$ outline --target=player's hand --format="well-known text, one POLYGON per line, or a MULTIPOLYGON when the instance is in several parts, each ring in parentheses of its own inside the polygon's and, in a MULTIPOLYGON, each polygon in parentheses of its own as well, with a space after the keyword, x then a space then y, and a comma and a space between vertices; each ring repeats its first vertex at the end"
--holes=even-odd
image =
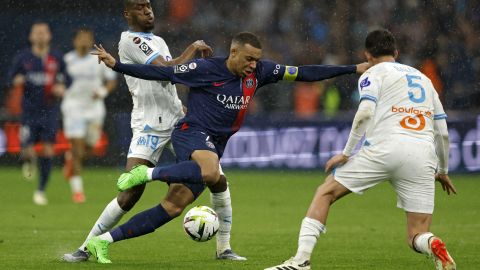
POLYGON ((448 175, 446 174, 441 174, 439 173, 435 175, 435 180, 439 182, 442 186, 442 189, 449 195, 451 194, 449 193, 457 194, 456 188, 455 188, 448 175))
POLYGON ((337 154, 328 160, 325 166, 325 172, 330 172, 334 168, 341 165, 345 164, 348 161, 349 157, 343 154, 337 154))
POLYGON ((366 71, 371 67, 371 64, 367 62, 363 62, 365 63, 357 64, 356 67, 356 73, 358 74, 362 74, 366 71))
POLYGON ((105 65, 111 68, 112 68, 115 66, 116 62, 115 58, 108 53, 103 47, 101 44, 98 47, 96 44, 94 45, 95 51, 91 52, 92 55, 97 55, 99 63, 102 61, 106 64, 105 65))
POLYGON ((197 51, 201 52, 201 57, 204 58, 212 56, 213 52, 213 49, 202 40, 198 40, 194 42, 193 45, 196 50, 197 51))
POLYGON ((22 85, 26 84, 25 83, 25 76, 21 74, 17 74, 17 76, 16 74, 13 80, 13 86, 16 87, 22 85))
POLYGON ((65 90, 65 85, 61 83, 58 83, 53 85, 52 90, 53 94, 57 97, 63 97, 66 89, 65 90))

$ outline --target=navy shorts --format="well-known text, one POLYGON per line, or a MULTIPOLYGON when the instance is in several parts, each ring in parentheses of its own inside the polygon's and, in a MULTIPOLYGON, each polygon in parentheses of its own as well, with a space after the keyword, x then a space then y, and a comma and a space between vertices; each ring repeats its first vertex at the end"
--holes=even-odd
MULTIPOLYGON (((191 154, 196 150, 206 150, 214 152, 220 157, 222 156, 227 142, 227 140, 220 139, 209 135, 207 131, 201 128, 190 126, 185 123, 178 123, 172 133, 172 144, 177 158, 177 162, 187 161, 191 159, 191 154)), ((196 199, 205 189, 205 184, 196 184, 184 183, 193 193, 196 199)))
POLYGON ((228 138, 220 137, 222 138, 209 135, 207 131, 202 128, 188 125, 187 123, 180 123, 176 125, 174 130, 172 134, 172 144, 175 151, 177 158, 177 162, 186 161, 190 160, 192 153, 196 150, 206 150, 211 151, 217 154, 220 159, 223 155, 227 142, 228 138))
POLYGON ((21 145, 24 147, 32 145, 39 142, 55 143, 57 126, 57 121, 52 119, 47 120, 34 122, 26 122, 22 123, 22 126, 20 132, 21 145))

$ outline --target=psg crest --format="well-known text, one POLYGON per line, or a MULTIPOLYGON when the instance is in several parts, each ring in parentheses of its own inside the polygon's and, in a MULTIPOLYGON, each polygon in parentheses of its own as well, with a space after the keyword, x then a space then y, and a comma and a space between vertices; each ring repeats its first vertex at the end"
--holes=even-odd
POLYGON ((245 84, 247 88, 252 88, 254 86, 254 82, 252 78, 250 78, 246 80, 245 84))

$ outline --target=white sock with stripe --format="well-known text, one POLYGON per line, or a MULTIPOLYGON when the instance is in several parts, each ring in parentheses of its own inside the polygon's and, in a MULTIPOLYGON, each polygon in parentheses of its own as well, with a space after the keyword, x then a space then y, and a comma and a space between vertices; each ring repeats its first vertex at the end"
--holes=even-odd
POLYGON ((321 233, 325 233, 326 229, 324 225, 319 221, 311 218, 305 217, 302 221, 299 237, 298 243, 298 247, 297 252, 294 258, 294 260, 301 263, 307 260, 310 260, 311 255, 318 239, 321 233))

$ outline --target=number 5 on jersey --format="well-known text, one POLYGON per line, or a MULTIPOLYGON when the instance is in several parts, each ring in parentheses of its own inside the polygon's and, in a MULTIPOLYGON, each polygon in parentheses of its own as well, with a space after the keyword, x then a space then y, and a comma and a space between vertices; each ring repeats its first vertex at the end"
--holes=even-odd
POLYGON ((417 103, 421 103, 425 101, 425 90, 420 83, 415 82, 414 80, 421 80, 421 77, 419 76, 411 75, 407 74, 406 76, 408 84, 408 87, 415 89, 419 89, 420 91, 420 97, 415 97, 416 92, 415 94, 413 91, 408 91, 409 98, 412 102, 417 103))

